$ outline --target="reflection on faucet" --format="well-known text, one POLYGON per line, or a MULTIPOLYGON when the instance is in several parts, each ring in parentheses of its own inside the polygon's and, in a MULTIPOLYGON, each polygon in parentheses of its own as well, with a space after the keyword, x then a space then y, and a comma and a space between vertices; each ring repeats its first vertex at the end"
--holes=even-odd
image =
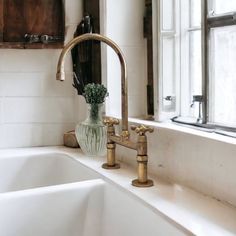
POLYGON ((76 45, 84 41, 91 40, 95 40, 103 42, 111 47, 116 53, 119 59, 121 66, 121 81, 122 115, 122 131, 120 135, 115 134, 115 130, 114 125, 119 125, 119 120, 112 118, 106 118, 104 121, 108 128, 107 153, 107 163, 103 164, 103 168, 108 169, 115 169, 120 168, 120 165, 116 163, 115 158, 115 148, 117 144, 124 146, 131 149, 137 150, 138 174, 138 178, 132 181, 132 185, 139 187, 146 187, 153 186, 153 181, 147 178, 147 164, 148 160, 147 151, 147 141, 146 132, 153 132, 152 128, 143 126, 133 127, 132 128, 138 135, 137 142, 132 142, 130 139, 130 134, 128 130, 128 116, 127 81, 127 69, 125 61, 123 54, 117 44, 108 38, 99 34, 88 33, 77 37, 72 40, 65 46, 60 55, 57 68, 57 80, 64 81, 65 79, 65 73, 64 69, 65 57, 68 52, 76 45))

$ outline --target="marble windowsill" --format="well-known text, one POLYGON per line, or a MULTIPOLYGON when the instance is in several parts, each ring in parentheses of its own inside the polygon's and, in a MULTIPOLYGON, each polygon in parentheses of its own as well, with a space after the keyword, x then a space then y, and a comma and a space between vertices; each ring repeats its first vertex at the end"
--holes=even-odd
POLYGON ((159 122, 147 120, 145 120, 138 118, 129 118, 129 122, 132 123, 148 125, 157 128, 162 128, 180 132, 189 134, 193 135, 210 139, 226 143, 231 144, 236 144, 236 138, 222 135, 220 134, 207 132, 196 128, 194 127, 189 127, 171 122, 159 122))

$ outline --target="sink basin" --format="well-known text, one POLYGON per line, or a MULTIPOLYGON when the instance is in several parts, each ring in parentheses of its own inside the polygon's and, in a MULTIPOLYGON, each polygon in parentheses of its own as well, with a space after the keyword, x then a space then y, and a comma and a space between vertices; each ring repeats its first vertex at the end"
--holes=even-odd
POLYGON ((132 236, 149 236, 166 235, 171 236, 186 235, 186 232, 181 231, 175 224, 148 207, 141 200, 122 189, 100 179, 96 179, 80 182, 67 184, 7 193, 0 194, 0 234, 4 236, 54 236, 132 236))
POLYGON ((53 185, 69 183, 97 178, 100 176, 95 172, 84 166, 77 161, 71 157, 64 154, 58 153, 51 153, 53 154, 36 155, 5 157, 0 157, 0 193, 11 191, 15 191, 39 187, 43 187, 53 185))
POLYGON ((183 186, 156 179, 154 187, 148 188, 135 188, 129 183, 136 175, 136 171, 123 163, 121 169, 112 171, 101 168, 106 158, 93 158, 85 156, 77 149, 70 149, 62 147, 39 147, 32 148, 0 150, 0 236, 7 236, 117 236, 150 236, 207 235, 235 235, 236 229, 235 225, 236 213, 234 208, 188 189, 183 186))

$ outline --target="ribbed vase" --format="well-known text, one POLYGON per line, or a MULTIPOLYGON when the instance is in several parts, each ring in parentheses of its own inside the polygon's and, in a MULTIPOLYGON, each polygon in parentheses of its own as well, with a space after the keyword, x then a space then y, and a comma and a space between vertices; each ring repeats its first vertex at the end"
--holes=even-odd
POLYGON ((105 125, 103 124, 102 119, 102 108, 103 104, 88 104, 88 114, 86 120, 77 125, 75 131, 76 137, 81 148, 84 153, 89 156, 102 156, 104 155, 106 151, 107 133, 107 129, 105 125))

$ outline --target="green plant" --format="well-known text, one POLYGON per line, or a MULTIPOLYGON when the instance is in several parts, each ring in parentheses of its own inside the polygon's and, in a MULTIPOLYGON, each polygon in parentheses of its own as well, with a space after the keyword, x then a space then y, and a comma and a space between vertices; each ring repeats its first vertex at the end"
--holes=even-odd
POLYGON ((84 87, 84 91, 83 95, 85 99, 88 104, 91 104, 91 108, 90 115, 92 120, 96 120, 98 117, 98 104, 102 104, 105 100, 105 99, 108 95, 107 89, 104 85, 100 84, 90 83, 84 87))
POLYGON ((107 88, 103 85, 101 84, 89 83, 84 87, 84 91, 83 95, 87 103, 92 104, 99 104, 104 102, 106 97, 108 96, 107 88))

